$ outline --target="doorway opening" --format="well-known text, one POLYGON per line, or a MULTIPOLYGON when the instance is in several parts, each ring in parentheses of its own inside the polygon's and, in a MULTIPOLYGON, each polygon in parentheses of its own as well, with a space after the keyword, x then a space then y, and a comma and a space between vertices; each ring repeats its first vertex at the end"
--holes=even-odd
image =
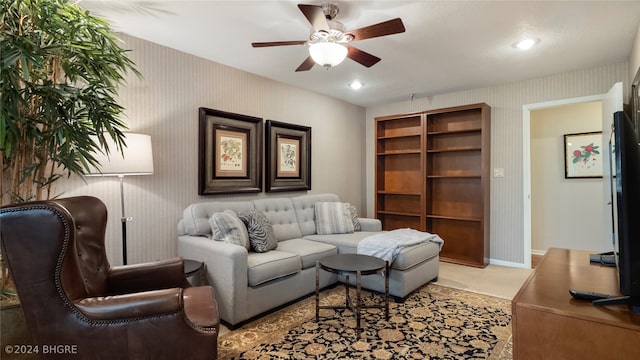
POLYGON ((557 108, 567 107, 585 103, 602 102, 606 95, 591 96, 558 100, 532 104, 523 105, 523 180, 524 226, 524 265, 529 269, 532 265, 532 255, 541 255, 545 252, 536 252, 532 251, 532 232, 533 226, 532 221, 533 217, 532 208, 532 200, 531 196, 532 190, 532 174, 532 160, 531 156, 532 130, 531 124, 532 112, 557 108))

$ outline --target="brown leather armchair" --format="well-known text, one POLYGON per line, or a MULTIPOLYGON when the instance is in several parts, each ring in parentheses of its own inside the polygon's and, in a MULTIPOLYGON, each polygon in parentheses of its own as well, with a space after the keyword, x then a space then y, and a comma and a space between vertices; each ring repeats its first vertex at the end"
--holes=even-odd
POLYGON ((219 317, 213 288, 209 286, 191 287, 185 278, 182 258, 125 266, 110 267, 106 254, 104 243, 107 215, 106 206, 98 198, 84 196, 71 198, 12 205, 0 208, 0 235, 2 250, 13 276, 29 330, 42 358, 71 359, 215 359, 217 355, 217 341, 219 326, 219 317))

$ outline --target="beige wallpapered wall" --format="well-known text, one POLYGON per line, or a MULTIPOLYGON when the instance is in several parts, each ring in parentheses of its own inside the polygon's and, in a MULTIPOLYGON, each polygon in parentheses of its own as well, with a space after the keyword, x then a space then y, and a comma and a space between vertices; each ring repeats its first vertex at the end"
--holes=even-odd
MULTIPOLYGON (((132 49, 131 56, 141 69, 144 79, 130 77, 127 86, 120 90, 120 103, 126 108, 127 122, 131 131, 149 134, 152 138, 155 172, 152 176, 131 176, 125 178, 125 195, 127 215, 135 218, 128 225, 128 263, 133 263, 175 256, 177 252, 176 225, 187 205, 194 202, 222 199, 242 200, 259 196, 298 196, 302 192, 201 197, 197 195, 198 153, 198 107, 204 107, 312 127, 312 193, 335 192, 345 201, 352 202, 358 209, 364 209, 364 164, 365 108, 322 95, 309 92, 139 39, 123 35, 124 47, 132 49)), ((113 264, 121 263, 120 192, 117 178, 86 178, 86 183, 78 178, 72 178, 57 188, 63 196, 92 195, 101 198, 108 206, 110 216, 107 233, 108 255, 113 264)))

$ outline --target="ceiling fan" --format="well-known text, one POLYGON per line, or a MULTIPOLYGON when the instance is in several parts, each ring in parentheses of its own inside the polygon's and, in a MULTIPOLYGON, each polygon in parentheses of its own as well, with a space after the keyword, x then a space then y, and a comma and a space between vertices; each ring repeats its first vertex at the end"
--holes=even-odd
POLYGON ((295 71, 306 71, 311 69, 315 63, 328 68, 338 64, 347 57, 367 67, 371 67, 382 59, 349 45, 351 42, 405 32, 405 28, 400 18, 397 18, 346 32, 344 25, 334 19, 339 11, 337 4, 325 3, 321 5, 312 5, 298 4, 298 8, 312 25, 310 40, 266 42, 252 42, 254 48, 264 47, 308 44, 310 55, 295 71))

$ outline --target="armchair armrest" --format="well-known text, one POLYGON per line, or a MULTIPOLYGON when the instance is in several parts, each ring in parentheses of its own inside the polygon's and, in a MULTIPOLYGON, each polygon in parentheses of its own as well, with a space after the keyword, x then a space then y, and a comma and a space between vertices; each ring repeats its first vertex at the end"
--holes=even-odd
POLYGON ((190 286, 185 276, 183 259, 180 256, 176 258, 133 265, 117 266, 111 267, 107 278, 108 294, 120 294, 171 288, 185 288, 190 286))
POLYGON ((369 218, 358 218, 358 220, 361 226, 361 231, 381 231, 382 229, 382 225, 380 220, 379 219, 369 218))
POLYGON ((130 294, 89 298, 79 300, 75 304, 79 310, 89 318, 95 320, 120 320, 145 317, 178 312, 182 307, 182 288, 168 289, 142 292, 130 294))

